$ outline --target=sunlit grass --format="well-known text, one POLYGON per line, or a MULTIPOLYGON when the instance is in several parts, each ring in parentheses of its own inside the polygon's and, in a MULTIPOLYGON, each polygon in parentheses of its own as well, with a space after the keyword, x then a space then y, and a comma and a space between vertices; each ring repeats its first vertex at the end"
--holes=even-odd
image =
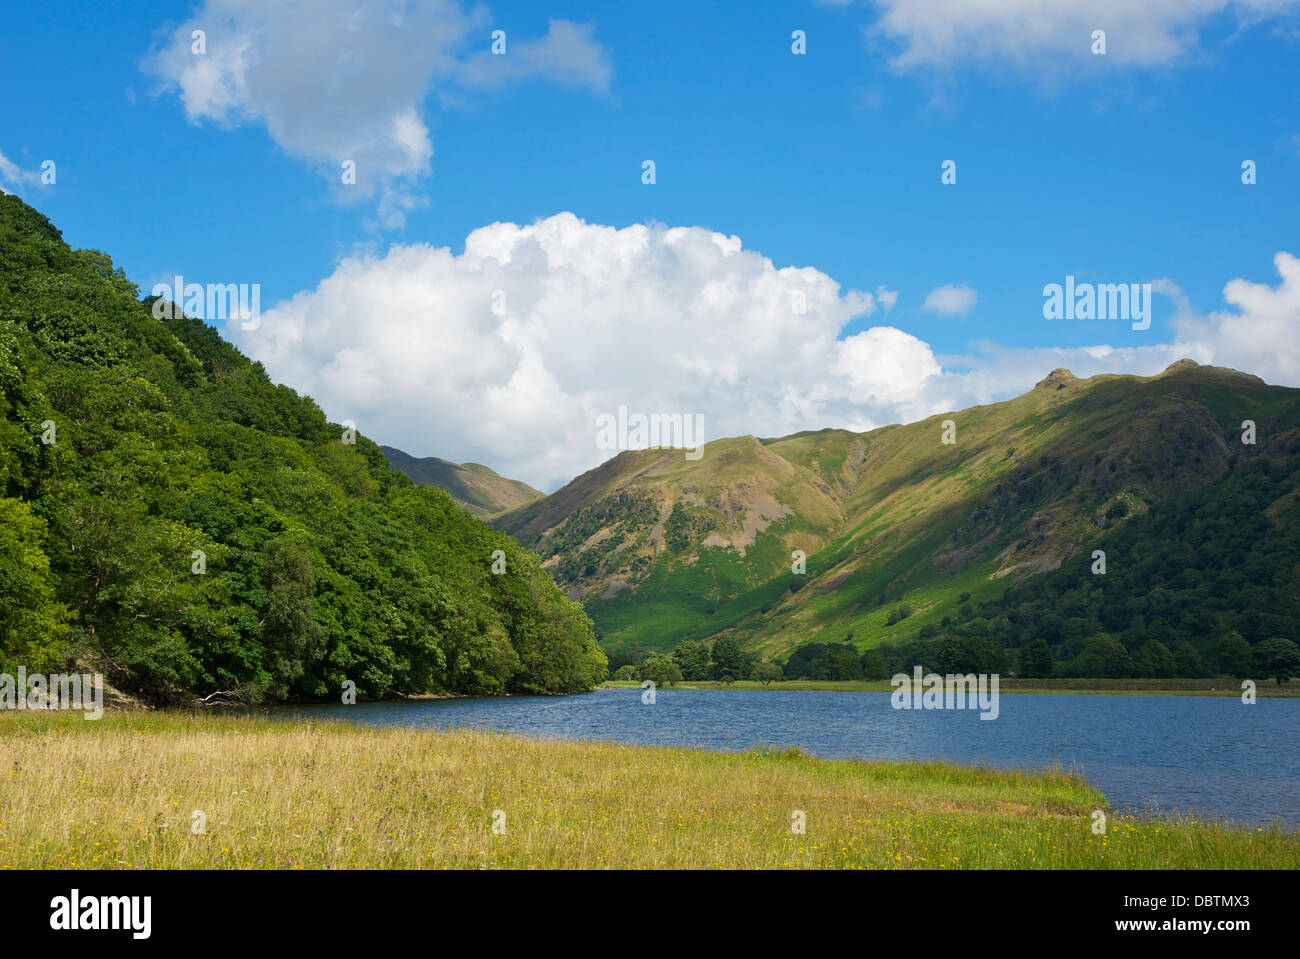
POLYGON ((13 868, 411 868, 415 867, 1068 868, 1295 867, 1300 861, 1300 838, 1280 830, 1240 829, 1196 821, 1143 821, 1111 816, 1104 835, 1093 834, 1091 813, 1106 805, 1100 792, 1065 772, 1002 772, 940 764, 873 763, 817 760, 794 751, 717 754, 680 749, 543 741, 466 730, 432 731, 151 713, 111 714, 98 722, 48 713, 0 713, 0 863, 13 868), (206 833, 192 833, 195 810, 206 815, 206 833), (806 834, 791 831, 796 810, 806 816, 806 834), (504 834, 493 833, 494 811, 504 812, 504 834))

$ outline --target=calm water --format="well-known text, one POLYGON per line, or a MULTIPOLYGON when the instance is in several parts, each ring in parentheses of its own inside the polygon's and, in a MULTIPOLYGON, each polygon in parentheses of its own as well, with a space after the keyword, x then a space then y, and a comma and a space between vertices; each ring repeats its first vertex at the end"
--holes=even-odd
POLYGON ((368 724, 425 727, 473 726, 544 738, 597 739, 644 745, 679 745, 726 752, 789 743, 819 757, 916 760, 939 759, 968 764, 1032 768, 1056 765, 1077 769, 1106 794, 1112 808, 1128 812, 1181 812, 1253 823, 1281 822, 1300 827, 1300 700, 1261 699, 1250 707, 1228 697, 1061 695, 1001 695, 999 719, 982 722, 977 711, 893 710, 887 693, 735 690, 659 690, 655 705, 642 705, 639 690, 602 690, 577 696, 454 700, 302 707, 275 711, 280 715, 340 718, 368 724))

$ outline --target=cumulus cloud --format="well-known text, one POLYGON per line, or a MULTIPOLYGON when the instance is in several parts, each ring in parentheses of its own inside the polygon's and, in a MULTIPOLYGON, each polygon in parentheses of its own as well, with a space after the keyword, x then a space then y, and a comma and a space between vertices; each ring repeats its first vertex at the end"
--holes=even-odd
POLYGON ((1177 335, 1176 348, 1196 361, 1231 367, 1255 374, 1270 382, 1300 385, 1300 259, 1287 252, 1278 252, 1272 261, 1281 280, 1276 287, 1239 278, 1231 280, 1224 288, 1224 298, 1230 309, 1214 311, 1203 317, 1194 313, 1180 295, 1180 305, 1173 322, 1177 335))
POLYGON ((334 185, 338 200, 380 197, 380 216, 387 226, 401 226, 404 212, 424 204, 414 185, 430 173, 433 147, 422 105, 437 80, 453 84, 459 74, 482 87, 494 78, 535 77, 607 89, 611 67, 590 26, 552 20, 547 35, 534 43, 522 39, 507 56, 490 58, 513 65, 495 73, 459 57, 475 37, 483 47, 489 43, 488 14, 484 8, 463 9, 456 0, 415 0, 400 4, 357 4, 348 0, 288 0, 279 4, 246 0, 206 0, 194 16, 167 32, 145 60, 144 68, 178 96, 191 123, 210 122, 229 127, 258 122, 287 154, 317 167, 334 185), (342 163, 355 163, 355 184, 341 186, 342 163))
POLYGON ((877 0, 879 16, 868 32, 899 47, 893 62, 898 68, 949 67, 964 63, 1050 68, 1091 61, 1092 31, 1100 29, 1106 31, 1106 55, 1094 62, 1147 67, 1169 64, 1191 56, 1198 47, 1198 30, 1213 18, 1227 16, 1240 26, 1278 17, 1291 17, 1300 6, 1295 0, 1050 0, 877 0))
POLYGON ((543 487, 567 480, 610 456, 596 447, 596 418, 626 405, 631 412, 702 414, 709 438, 749 433, 778 434, 835 422, 864 429, 912 414, 926 378, 941 372, 927 344, 900 330, 876 326, 841 340, 845 325, 877 310, 872 294, 845 289, 816 268, 775 267, 768 258, 743 248, 740 238, 703 229, 637 225, 620 229, 590 224, 566 212, 524 226, 498 222, 471 232, 462 253, 421 245, 394 245, 385 254, 347 258, 319 285, 264 313, 258 331, 232 335, 277 378, 315 396, 335 419, 353 418, 367 434, 415 453, 482 462, 543 487))
POLYGON ((943 285, 933 290, 927 295, 921 309, 945 315, 968 315, 977 301, 977 290, 968 286, 943 285))
POLYGON ((768 436, 831 426, 862 430, 1007 398, 1029 389, 1051 369, 1064 366, 1082 377, 1106 371, 1153 375, 1183 356, 1256 373, 1273 382, 1300 384, 1300 260, 1283 252, 1275 261, 1283 282, 1274 287, 1235 279, 1225 287, 1226 310, 1196 316, 1169 280, 1160 287, 1179 304, 1174 342, 1130 347, 1020 348, 977 342, 965 356, 936 356, 927 342, 884 323, 846 337, 845 328, 878 312, 881 297, 847 288, 814 267, 778 267, 735 237, 697 227, 601 226, 564 212, 529 224, 493 223, 469 234, 463 252, 414 243, 345 258, 324 281, 263 313, 257 331, 227 333, 278 379, 314 396, 336 422, 351 418, 369 436, 413 453, 482 463, 549 490, 613 455, 597 447, 597 418, 626 406, 630 413, 702 414, 706 439, 749 434, 768 436))

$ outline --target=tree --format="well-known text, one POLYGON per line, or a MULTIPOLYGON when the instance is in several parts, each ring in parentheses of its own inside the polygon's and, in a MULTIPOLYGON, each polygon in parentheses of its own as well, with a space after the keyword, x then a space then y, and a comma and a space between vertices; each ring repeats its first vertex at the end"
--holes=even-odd
POLYGON ((886 625, 891 626, 912 615, 913 611, 909 604, 902 603, 891 610, 887 618, 886 625))
POLYGON ((1017 654, 1018 668, 1017 675, 1022 678, 1045 678, 1051 676, 1053 667, 1053 658, 1050 646, 1041 638, 1036 638, 1020 647, 1017 654))
POLYGON ((11 661, 25 665, 35 673, 62 662, 69 611, 56 600, 50 582, 49 559, 43 551, 46 529, 44 521, 33 514, 27 504, 15 499, 0 498, 0 598, 0 670, 12 671, 11 661))
POLYGON ((1132 675, 1132 664, 1128 653, 1120 643, 1107 634, 1103 633, 1096 635, 1089 640, 1077 663, 1079 670, 1083 676, 1105 678, 1123 678, 1132 675))
POLYGON ((1251 649, 1248 642, 1236 631, 1231 631, 1220 636, 1215 645, 1215 660, 1220 673, 1237 678, 1246 678, 1250 671, 1251 649))
POLYGON ((784 668, 784 674, 787 679, 815 678, 819 662, 830 647, 826 644, 818 643, 806 643, 794 650, 787 661, 784 668))
POLYGON ((1197 649, 1187 641, 1179 641, 1174 647, 1172 651, 1175 663, 1175 675, 1181 678, 1206 678, 1212 673, 1205 665, 1203 659, 1197 649))
POLYGON ((1172 653, 1165 645, 1156 640, 1152 639, 1144 643, 1133 660, 1134 675, 1147 678, 1165 678, 1174 676, 1177 670, 1176 662, 1172 653))
POLYGON ((1260 675, 1274 677, 1278 686, 1300 672, 1300 646, 1290 640, 1280 637, 1272 637, 1262 641, 1254 647, 1252 659, 1255 671, 1260 675))
POLYGON ((868 680, 882 680, 890 677, 888 661, 881 653, 875 650, 870 650, 863 654, 861 661, 862 676, 868 680))
POLYGON ((1004 672, 1006 664, 1006 653, 999 643, 981 636, 948 636, 941 641, 934 667, 941 673, 950 674, 984 673, 989 674, 1004 672))
POLYGON ((861 678, 861 661, 860 656, 854 647, 846 644, 829 648, 815 664, 813 675, 817 679, 836 681, 853 681, 861 678))
POLYGON ((740 649, 736 641, 728 636, 722 636, 714 642, 711 653, 712 661, 710 671, 713 679, 720 681, 733 681, 748 676, 751 662, 751 657, 740 649))
POLYGON ((318 659, 321 653, 322 630, 316 620, 312 606, 315 581, 315 571, 306 549, 299 543, 287 540, 278 540, 268 544, 265 553, 266 601, 262 609, 262 635, 264 643, 272 656, 271 666, 279 695, 285 695, 294 682, 304 674, 306 661, 318 659))
POLYGON ((685 681, 704 681, 710 678, 710 649, 705 643, 698 641, 684 641, 672 652, 672 658, 680 669, 685 681))
POLYGON ((677 664, 667 655, 656 652, 648 655, 638 668, 638 679, 652 681, 658 686, 667 686, 683 681, 683 675, 677 664))
POLYGON ((783 670, 779 664, 768 662, 760 662, 753 665, 749 678, 766 686, 783 678, 783 670))

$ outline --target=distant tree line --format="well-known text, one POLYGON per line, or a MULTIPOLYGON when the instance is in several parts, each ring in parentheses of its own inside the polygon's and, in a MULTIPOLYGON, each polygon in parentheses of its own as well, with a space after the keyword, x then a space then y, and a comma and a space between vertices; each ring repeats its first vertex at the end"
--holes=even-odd
POLYGON ((701 641, 684 641, 670 653, 654 652, 647 653, 629 652, 610 654, 610 676, 620 680, 651 680, 661 686, 687 681, 692 682, 711 681, 728 684, 741 680, 750 680, 768 684, 784 677, 781 665, 764 661, 752 653, 742 650, 734 638, 722 636, 711 644, 701 641))
POLYGON ((722 637, 712 645, 694 640, 682 643, 671 653, 613 654, 610 675, 618 680, 652 680, 660 687, 686 681, 712 681, 726 684, 744 679, 768 683, 784 680, 848 681, 885 680, 900 672, 909 674, 916 665, 937 673, 980 673, 1029 678, 1273 678, 1279 683, 1300 674, 1300 646, 1283 637, 1271 637, 1252 647, 1238 635, 1229 634, 1216 643, 1217 656, 1207 662, 1191 644, 1179 644, 1177 655, 1157 640, 1146 640, 1133 655, 1114 637, 1103 634, 1091 638, 1074 661, 1061 663, 1054 659, 1052 646, 1039 637, 1013 651, 983 637, 940 635, 925 629, 926 638, 884 644, 863 652, 850 643, 807 643, 795 649, 784 665, 765 661, 740 649, 732 638, 722 637))

